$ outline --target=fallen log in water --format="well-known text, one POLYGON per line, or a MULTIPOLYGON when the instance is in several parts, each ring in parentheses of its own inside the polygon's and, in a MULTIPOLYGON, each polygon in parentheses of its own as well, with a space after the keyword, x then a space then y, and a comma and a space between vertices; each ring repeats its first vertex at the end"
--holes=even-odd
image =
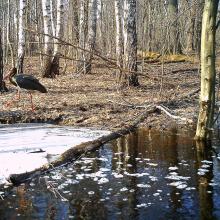
POLYGON ((155 106, 152 106, 147 109, 141 114, 131 123, 127 125, 122 127, 122 128, 111 133, 107 135, 102 136, 94 141, 90 141, 80 144, 69 149, 62 154, 57 159, 50 163, 43 165, 43 166, 32 171, 19 174, 11 174, 9 177, 9 181, 14 185, 18 185, 32 179, 33 178, 37 176, 45 173, 53 169, 62 165, 66 165, 76 160, 83 154, 89 151, 93 151, 97 149, 103 145, 104 144, 110 141, 130 133, 131 132, 132 132, 136 129, 138 124, 145 120, 148 116, 150 114, 156 111, 157 110, 155 106))

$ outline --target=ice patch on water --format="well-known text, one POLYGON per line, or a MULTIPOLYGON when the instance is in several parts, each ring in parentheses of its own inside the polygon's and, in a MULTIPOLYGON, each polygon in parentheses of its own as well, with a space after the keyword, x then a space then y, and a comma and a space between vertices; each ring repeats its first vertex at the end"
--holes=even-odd
POLYGON ((145 203, 141 203, 143 204, 139 204, 138 203, 137 208, 147 207, 148 205, 145 203))
POLYGON ((177 169, 179 168, 175 166, 173 167, 172 167, 167 168, 171 171, 179 170, 177 169))
POLYGON ((165 177, 166 179, 175 180, 187 180, 191 178, 189 177, 180 176, 175 172, 171 172, 170 175, 169 175, 165 177))
POLYGON ((200 162, 202 162, 203 163, 210 164, 214 163, 212 161, 204 160, 200 162))
POLYGON ((96 160, 103 161, 103 162, 107 162, 108 160, 108 159, 104 157, 99 157, 101 158, 96 158, 96 160))
POLYGON ((135 158, 136 161, 140 161, 142 159, 140 158, 135 158))
POLYGON ((173 182, 167 185, 174 186, 179 189, 183 189, 187 187, 187 186, 186 182, 180 181, 175 181, 177 182, 173 182))
POLYGON ((110 181, 106 178, 102 178, 98 180, 98 184, 103 184, 108 182, 110 181))
POLYGON ((84 179, 84 174, 77 174, 76 177, 77 180, 81 180, 84 179))
POLYGON ((196 190, 196 188, 194 187, 187 187, 186 190, 188 191, 192 190, 196 190))
POLYGON ((125 153, 123 152, 118 152, 113 154, 117 155, 121 155, 125 153))
POLYGON ((199 168, 197 174, 201 176, 205 175, 208 171, 209 173, 209 170, 208 169, 204 169, 200 168, 200 170, 199 168))
POLYGON ((153 196, 155 196, 155 197, 160 195, 160 193, 154 193, 153 196))
POLYGON ((154 176, 149 176, 150 180, 153 181, 158 181, 158 178, 154 176))
POLYGON ((119 173, 112 172, 112 175, 116 178, 123 178, 123 175, 121 174, 117 174, 119 173))
POLYGON ((149 188, 152 187, 148 184, 137 184, 137 187, 142 188, 149 188))
POLYGON ((123 173, 128 176, 141 177, 145 176, 149 176, 149 173, 129 173, 126 171, 123 173))
POLYGON ((159 165, 155 163, 145 163, 148 164, 150 166, 151 166, 155 167, 159 165))
POLYGON ((122 192, 128 191, 128 188, 124 187, 119 190, 122 192))
POLYGON ((107 172, 111 170, 107 168, 106 168, 100 168, 101 173, 102 172, 107 172))

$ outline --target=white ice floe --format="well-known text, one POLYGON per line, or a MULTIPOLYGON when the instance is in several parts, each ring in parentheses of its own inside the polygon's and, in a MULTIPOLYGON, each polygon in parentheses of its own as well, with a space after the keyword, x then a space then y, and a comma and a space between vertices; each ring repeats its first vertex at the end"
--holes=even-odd
POLYGON ((188 191, 192 190, 196 190, 196 188, 194 187, 187 187, 186 190, 188 191))
POLYGON ((160 193, 154 193, 153 196, 155 196, 155 197, 160 195, 160 193))
POLYGON ((208 169, 204 169, 200 168, 200 170, 199 168, 197 174, 201 176, 205 175, 208 171, 209 173, 209 170, 208 169))
POLYGON ((172 167, 167 168, 171 171, 179 170, 178 169, 178 167, 176 166, 172 167))
POLYGON ((159 165, 155 163, 145 163, 148 164, 150 166, 151 166, 155 167, 159 165))
POLYGON ((121 155, 125 153, 123 152, 117 152, 113 154, 117 155, 121 155))
POLYGON ((149 176, 150 180, 153 181, 158 181, 158 178, 154 176, 149 176))
POLYGON ((202 162, 203 163, 210 164, 214 163, 212 161, 204 160, 200 162, 202 162))
POLYGON ((200 167, 203 169, 210 168, 210 165, 208 164, 204 164, 200 167))
POLYGON ((99 157, 101 158, 96 158, 96 160, 103 161, 103 162, 107 162, 108 160, 108 159, 104 157, 99 157))
POLYGON ((102 172, 105 172, 112 171, 108 168, 100 168, 101 173, 102 172))
POLYGON ((180 176, 175 172, 171 172, 173 173, 169 173, 171 174, 165 177, 166 179, 175 180, 187 180, 191 178, 189 177, 180 176))
POLYGON ((148 205, 145 203, 141 203, 143 204, 139 204, 138 203, 137 208, 147 207, 148 205))
POLYGON ((113 172, 112 175, 116 178, 122 178, 125 177, 121 174, 113 172))
POLYGON ((126 171, 123 173, 128 176, 141 177, 145 176, 149 176, 149 173, 129 173, 126 171))
POLYGON ((186 182, 180 181, 175 181, 177 182, 173 182, 167 185, 174 186, 179 189, 183 189, 187 187, 187 186, 186 182))
POLYGON ((76 177, 77 180, 81 180, 84 179, 85 175, 84 177, 84 174, 77 174, 76 177))
POLYGON ((148 184, 137 184, 137 187, 142 188, 149 188, 152 187, 148 184))
POLYGON ((119 190, 122 192, 128 191, 128 188, 124 187, 119 190))
POLYGON ((98 180, 98 184, 103 184, 109 182, 109 179, 105 178, 102 178, 98 180))

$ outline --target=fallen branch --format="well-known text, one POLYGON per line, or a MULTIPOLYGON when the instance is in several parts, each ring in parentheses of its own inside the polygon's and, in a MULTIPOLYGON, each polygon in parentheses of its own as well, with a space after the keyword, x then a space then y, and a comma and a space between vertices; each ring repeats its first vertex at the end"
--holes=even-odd
POLYGON ((192 123, 193 121, 189 119, 182 117, 171 114, 168 110, 168 108, 160 105, 158 106, 156 106, 156 108, 162 111, 167 115, 172 118, 176 120, 180 120, 188 123, 192 123))
POLYGON ((176 73, 185 72, 192 72, 199 71, 199 69, 197 68, 190 68, 186 69, 183 69, 173 70, 172 73, 176 73))
POLYGON ((93 141, 89 141, 78 145, 71 148, 59 156, 59 158, 52 162, 44 165, 43 166, 32 171, 19 174, 11 174, 9 178, 9 181, 14 185, 18 185, 31 179, 47 172, 53 170, 57 167, 66 165, 75 161, 82 155, 88 152, 89 151, 93 151, 97 149, 106 143, 110 141, 120 137, 128 134, 136 129, 138 124, 145 120, 148 116, 150 114, 156 111, 156 110, 155 106, 151 106, 151 107, 147 109, 140 115, 136 118, 132 124, 125 126, 121 129, 115 131, 107 135, 102 136, 99 138, 93 141))
MULTIPOLYGON (((177 116, 172 114, 170 109, 162 105, 156 105, 155 107, 156 109, 161 111, 165 113, 168 116, 175 120, 183 121, 188 123, 192 123, 194 122, 190 119, 188 119, 184 117, 177 116)), ((108 100, 109 102, 124 106, 135 109, 147 108, 151 105, 137 105, 128 103, 128 104, 121 103, 117 102, 113 102, 112 100, 108 100)))

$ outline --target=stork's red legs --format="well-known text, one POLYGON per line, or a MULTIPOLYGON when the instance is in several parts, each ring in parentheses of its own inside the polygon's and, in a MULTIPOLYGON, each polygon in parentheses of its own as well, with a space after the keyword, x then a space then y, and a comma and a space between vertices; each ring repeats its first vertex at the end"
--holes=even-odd
POLYGON ((20 90, 17 90, 17 92, 14 97, 16 98, 14 100, 14 98, 10 101, 9 101, 4 105, 7 107, 9 107, 10 106, 12 102, 16 101, 20 101, 20 90))
POLYGON ((31 106, 33 113, 35 110, 33 103, 32 96, 31 92, 30 91, 29 93, 31 102, 31 106))

